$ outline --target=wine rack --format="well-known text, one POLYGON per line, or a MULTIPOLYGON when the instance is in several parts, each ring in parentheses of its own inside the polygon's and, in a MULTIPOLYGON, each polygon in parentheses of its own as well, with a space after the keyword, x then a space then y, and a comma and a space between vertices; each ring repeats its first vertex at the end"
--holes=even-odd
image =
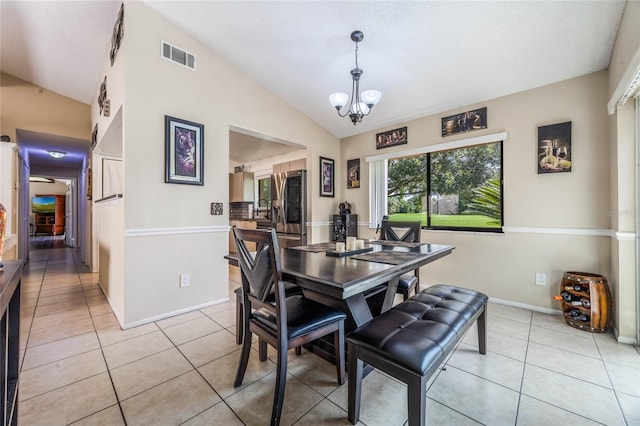
POLYGON ((573 327, 587 331, 599 333, 607 331, 610 325, 612 314, 612 305, 611 296, 606 278, 600 275, 582 272, 565 272, 560 285, 561 296, 557 297, 561 302, 563 315, 567 324, 573 327))

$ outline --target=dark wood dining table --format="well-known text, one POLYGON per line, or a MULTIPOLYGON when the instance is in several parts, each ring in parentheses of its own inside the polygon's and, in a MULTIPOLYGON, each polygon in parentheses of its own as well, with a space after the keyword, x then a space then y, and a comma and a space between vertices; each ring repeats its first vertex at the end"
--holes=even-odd
MULTIPOLYGON (((365 242, 365 249, 372 248, 368 252, 342 256, 331 256, 326 251, 333 251, 336 243, 321 243, 304 246, 283 248, 280 253, 284 281, 296 284, 302 288, 305 297, 339 309, 346 313, 345 334, 351 331, 392 307, 398 284, 398 279, 401 275, 448 255, 454 250, 455 246, 424 243, 406 243, 371 240, 365 242)), ((316 353, 330 360, 333 359, 331 343, 323 340, 316 343, 312 349, 316 353)), ((237 257, 229 255, 226 259, 237 266, 237 257)))

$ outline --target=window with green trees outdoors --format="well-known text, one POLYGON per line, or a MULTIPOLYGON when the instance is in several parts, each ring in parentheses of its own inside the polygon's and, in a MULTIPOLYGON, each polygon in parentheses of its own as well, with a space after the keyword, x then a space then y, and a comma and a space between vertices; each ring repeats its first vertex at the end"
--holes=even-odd
POLYGON ((426 227, 430 229, 463 230, 497 232, 501 232, 503 223, 502 180, 502 142, 492 143, 440 151, 388 160, 387 183, 387 209, 390 221, 419 221, 426 227))

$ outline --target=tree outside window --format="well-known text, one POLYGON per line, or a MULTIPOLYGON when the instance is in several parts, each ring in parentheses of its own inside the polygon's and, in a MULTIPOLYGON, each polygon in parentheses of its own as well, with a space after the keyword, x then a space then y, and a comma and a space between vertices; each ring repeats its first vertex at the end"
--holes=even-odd
POLYGON ((419 221, 429 229, 468 230, 501 232, 503 223, 502 200, 502 142, 491 143, 388 160, 388 212, 390 221, 419 221))

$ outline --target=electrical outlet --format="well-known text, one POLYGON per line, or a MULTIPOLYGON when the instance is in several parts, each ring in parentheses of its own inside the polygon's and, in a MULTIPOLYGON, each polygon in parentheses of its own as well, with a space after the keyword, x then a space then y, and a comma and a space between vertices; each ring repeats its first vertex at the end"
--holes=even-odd
POLYGON ((180 287, 186 287, 190 285, 190 275, 187 273, 182 273, 184 274, 180 274, 180 287))
POLYGON ((538 285, 542 286, 546 286, 546 274, 544 273, 537 272, 535 278, 535 284, 538 285))

